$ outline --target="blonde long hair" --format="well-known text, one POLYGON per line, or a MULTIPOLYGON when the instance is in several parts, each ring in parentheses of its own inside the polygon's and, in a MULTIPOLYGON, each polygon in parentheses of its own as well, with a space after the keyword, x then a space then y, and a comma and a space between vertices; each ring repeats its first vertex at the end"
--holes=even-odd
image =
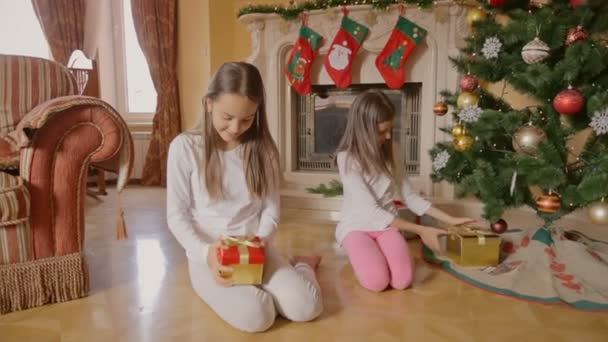
POLYGON ((269 131, 266 112, 264 88, 262 78, 257 68, 249 63, 239 62, 229 62, 223 64, 216 72, 212 78, 203 101, 204 113, 203 119, 198 129, 204 140, 203 158, 204 162, 204 173, 203 177, 210 197, 216 199, 225 197, 223 186, 223 167, 219 152, 222 139, 213 125, 211 115, 207 108, 207 100, 215 101, 223 94, 234 94, 245 96, 258 105, 254 120, 250 128, 240 136, 240 142, 243 162, 245 166, 245 177, 249 191, 254 197, 263 198, 279 185, 278 149, 269 131))
POLYGON ((384 144, 379 144, 379 139, 378 124, 393 119, 395 115, 395 108, 386 95, 380 90, 371 89, 365 91, 357 96, 353 102, 348 114, 347 123, 344 134, 337 149, 337 153, 344 151, 348 153, 349 158, 353 158, 360 166, 363 173, 369 175, 383 174, 395 181, 397 180, 398 176, 395 171, 395 159, 393 153, 393 145, 390 141, 384 144))

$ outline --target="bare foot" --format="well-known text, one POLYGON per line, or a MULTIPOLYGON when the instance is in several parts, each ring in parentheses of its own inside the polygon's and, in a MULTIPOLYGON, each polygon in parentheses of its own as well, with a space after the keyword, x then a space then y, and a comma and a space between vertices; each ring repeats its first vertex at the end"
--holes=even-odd
POLYGON ((304 263, 310 266, 313 270, 317 269, 319 264, 321 261, 321 256, 317 255, 308 255, 304 256, 293 256, 289 261, 292 266, 294 266, 298 263, 304 263))

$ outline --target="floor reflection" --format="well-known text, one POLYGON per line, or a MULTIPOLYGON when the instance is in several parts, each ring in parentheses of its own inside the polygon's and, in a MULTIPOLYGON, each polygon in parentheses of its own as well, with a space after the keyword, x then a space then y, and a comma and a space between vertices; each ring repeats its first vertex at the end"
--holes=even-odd
POLYGON ((139 305, 141 313, 151 310, 158 300, 160 291, 166 272, 166 258, 161 248, 158 240, 152 239, 138 239, 136 243, 136 252, 138 291, 139 305))

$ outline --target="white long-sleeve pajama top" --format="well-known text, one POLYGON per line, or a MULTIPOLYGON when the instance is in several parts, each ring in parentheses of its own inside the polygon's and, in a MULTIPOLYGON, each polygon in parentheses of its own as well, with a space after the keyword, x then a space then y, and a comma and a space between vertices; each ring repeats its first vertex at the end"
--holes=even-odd
POLYGON ((240 146, 232 150, 219 152, 223 167, 223 187, 226 199, 215 200, 210 198, 201 174, 204 166, 202 158, 203 140, 199 134, 191 133, 182 133, 171 142, 168 155, 167 178, 167 217, 169 229, 186 251, 188 258, 194 261, 206 261, 209 246, 221 236, 234 235, 256 235, 269 241, 277 227, 280 211, 279 196, 278 189, 264 199, 257 198, 250 194, 247 186, 240 146))
POLYGON ((344 192, 340 218, 336 230, 336 239, 340 244, 350 231, 379 231, 388 229, 397 214, 397 210, 394 204, 395 199, 402 199, 409 209, 417 215, 422 216, 431 207, 431 203, 421 197, 418 193, 414 191, 404 176, 402 180, 400 194, 395 194, 395 188, 391 183, 390 178, 384 175, 378 175, 372 176, 363 174, 358 162, 353 158, 349 158, 347 152, 338 152, 337 163, 344 192))

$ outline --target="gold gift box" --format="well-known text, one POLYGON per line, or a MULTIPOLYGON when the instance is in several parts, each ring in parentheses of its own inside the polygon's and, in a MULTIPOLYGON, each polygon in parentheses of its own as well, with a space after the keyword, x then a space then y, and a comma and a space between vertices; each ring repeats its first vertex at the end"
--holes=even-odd
POLYGON ((222 277, 229 278, 231 279, 233 285, 259 285, 262 283, 263 273, 263 264, 250 264, 244 265, 240 264, 230 265, 230 267, 234 269, 232 273, 222 274, 222 277))
POLYGON ((501 239, 497 234, 487 231, 480 230, 479 228, 466 226, 454 226, 448 228, 448 233, 446 247, 447 255, 452 261, 461 266, 492 266, 498 264, 499 260, 500 245, 501 239))
POLYGON ((232 279, 232 284, 237 285, 258 285, 262 283, 263 273, 263 268, 265 260, 265 255, 261 240, 257 237, 239 236, 231 236, 222 238, 222 244, 225 248, 218 249, 218 259, 222 265, 230 266, 234 270, 229 273, 222 274, 223 277, 232 279))

